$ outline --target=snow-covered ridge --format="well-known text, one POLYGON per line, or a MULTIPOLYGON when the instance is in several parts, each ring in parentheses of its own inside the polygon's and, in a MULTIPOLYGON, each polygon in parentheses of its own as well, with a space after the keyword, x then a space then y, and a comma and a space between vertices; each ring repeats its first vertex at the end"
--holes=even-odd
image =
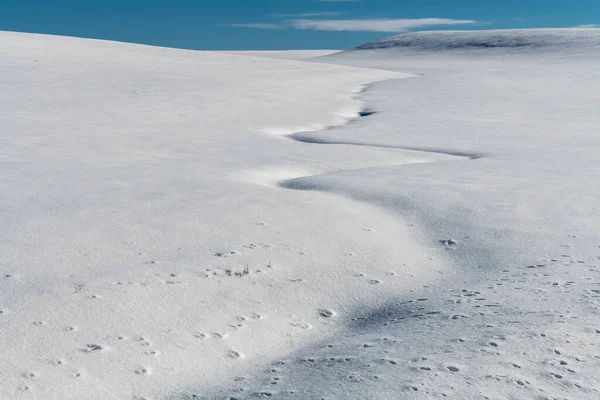
POLYGON ((386 38, 359 46, 352 50, 397 49, 431 52, 490 50, 521 51, 525 50, 552 51, 567 51, 571 52, 578 51, 586 52, 595 49, 600 50, 600 29, 549 29, 515 30, 461 31, 435 31, 406 33, 386 38))

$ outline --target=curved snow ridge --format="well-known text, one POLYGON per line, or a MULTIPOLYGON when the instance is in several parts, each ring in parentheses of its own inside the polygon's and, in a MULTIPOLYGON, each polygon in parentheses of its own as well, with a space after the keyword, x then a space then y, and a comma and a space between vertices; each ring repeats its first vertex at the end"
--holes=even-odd
POLYGON ((348 90, 349 97, 343 100, 347 103, 335 112, 329 114, 329 119, 325 122, 314 122, 302 125, 282 125, 264 126, 260 128, 260 132, 266 133, 272 135, 286 137, 290 137, 296 134, 305 133, 313 133, 320 132, 342 127, 351 123, 360 118, 370 116, 378 112, 366 106, 364 102, 359 98, 377 83, 395 79, 403 79, 416 77, 420 75, 404 73, 398 73, 399 78, 381 79, 372 80, 368 83, 356 86, 348 90))
MULTIPOLYGON (((237 179, 259 185, 299 190, 309 190, 313 187, 306 183, 306 179, 345 172, 366 170, 371 168, 388 167, 395 167, 412 164, 446 161, 454 161, 458 159, 469 159, 465 157, 439 153, 400 149, 391 147, 356 144, 334 143, 322 147, 321 151, 314 151, 323 154, 328 153, 332 155, 332 159, 328 162, 318 161, 313 163, 278 165, 247 171, 237 175, 237 179)), ((309 143, 303 143, 308 146, 314 146, 309 143)), ((283 138, 290 139, 289 135, 283 138)))
MULTIPOLYGON (((336 115, 341 119, 340 124, 328 126, 323 125, 311 126, 317 129, 299 128, 267 128, 262 131, 301 143, 311 145, 326 145, 332 154, 343 154, 342 159, 334 160, 327 164, 296 166, 275 166, 255 171, 246 171, 243 175, 244 180, 265 186, 272 186, 294 190, 319 190, 319 186, 313 184, 306 179, 342 172, 357 171, 365 169, 381 167, 396 167, 404 165, 445 161, 472 160, 484 157, 484 153, 466 152, 450 149, 391 145, 350 141, 330 140, 314 136, 319 132, 342 128, 362 119, 375 115, 379 112, 359 100, 359 109, 352 111, 346 110, 336 115)), ((375 82, 363 85, 354 90, 355 95, 351 98, 355 100, 373 86, 375 82)))
MULTIPOLYGON (((304 132, 288 135, 286 137, 299 142, 315 144, 341 145, 370 147, 375 148, 382 148, 431 153, 442 154, 464 158, 473 160, 482 158, 486 156, 486 154, 481 152, 465 152, 458 150, 440 148, 412 146, 388 145, 374 143, 370 143, 349 141, 339 141, 329 140, 312 136, 304 132)), ((374 111, 367 115, 375 113, 374 111)))
POLYGON ((299 169, 288 175, 282 174, 271 174, 270 178, 286 176, 284 179, 270 181, 280 188, 295 190, 311 190, 320 191, 322 186, 307 178, 316 178, 324 175, 382 167, 396 167, 413 164, 447 161, 470 160, 481 158, 484 154, 470 153, 441 149, 415 148, 387 145, 353 142, 331 141, 308 136, 304 132, 285 136, 286 138, 303 143, 340 147, 343 151, 347 152, 352 148, 359 149, 369 161, 359 168, 344 168, 340 166, 327 170, 314 173, 304 173, 299 169), (392 160, 388 159, 391 154, 392 160))
MULTIPOLYGON (((369 158, 377 159, 381 158, 380 162, 371 162, 357 168, 346 168, 338 166, 320 171, 314 171, 311 173, 302 173, 301 170, 295 170, 295 173, 287 175, 283 174, 284 170, 278 170, 279 175, 272 174, 271 177, 280 176, 285 176, 285 179, 273 180, 271 183, 280 188, 296 190, 318 190, 321 188, 307 179, 347 172, 356 172, 373 168, 392 167, 396 167, 414 164, 428 163, 444 161, 455 161, 455 156, 447 156, 447 155, 428 157, 419 152, 409 150, 393 149, 389 149, 392 156, 395 156, 395 160, 389 161, 389 153, 386 161, 386 156, 382 151, 378 152, 377 149, 382 150, 387 149, 370 146, 361 146, 365 153, 367 149, 375 150, 370 152, 369 158)), ((353 145, 337 145, 340 146, 355 146, 353 145)), ((341 151, 348 151, 345 147, 341 151)))

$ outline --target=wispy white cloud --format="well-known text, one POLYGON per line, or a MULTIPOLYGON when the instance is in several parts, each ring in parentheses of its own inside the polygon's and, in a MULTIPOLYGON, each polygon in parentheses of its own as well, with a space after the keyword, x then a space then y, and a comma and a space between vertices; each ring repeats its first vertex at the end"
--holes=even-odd
POLYGON ((227 24, 223 26, 236 27, 244 28, 265 29, 278 30, 286 28, 286 26, 281 24, 261 23, 241 23, 237 24, 227 24))
POLYGON ((416 28, 431 26, 456 25, 473 24, 478 22, 473 20, 461 20, 434 18, 425 18, 421 19, 359 19, 337 20, 320 20, 300 19, 291 21, 291 26, 296 29, 326 31, 361 31, 384 32, 404 32, 416 28))
POLYGON ((575 28, 600 28, 600 24, 585 24, 581 25, 575 26, 575 28))
POLYGON ((342 12, 305 12, 307 13, 287 14, 274 14, 270 15, 273 17, 280 18, 300 18, 321 17, 328 17, 339 16, 346 13, 342 12))
POLYGON ((398 33, 407 31, 417 28, 437 26, 445 26, 475 24, 480 22, 473 20, 461 20, 437 18, 423 18, 421 19, 288 19, 279 24, 258 23, 231 24, 227 26, 263 29, 283 29, 288 28, 300 30, 333 31, 349 31, 388 32, 398 33))

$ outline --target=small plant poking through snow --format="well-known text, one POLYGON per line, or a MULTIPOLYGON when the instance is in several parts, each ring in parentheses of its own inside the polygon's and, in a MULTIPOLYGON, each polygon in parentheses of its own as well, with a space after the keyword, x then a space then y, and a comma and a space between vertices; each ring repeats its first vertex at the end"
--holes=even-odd
POLYGON ((250 273, 249 267, 245 267, 243 271, 239 272, 239 271, 234 272, 230 269, 227 269, 224 273, 228 276, 232 276, 232 275, 240 278, 244 276, 249 275, 250 273))

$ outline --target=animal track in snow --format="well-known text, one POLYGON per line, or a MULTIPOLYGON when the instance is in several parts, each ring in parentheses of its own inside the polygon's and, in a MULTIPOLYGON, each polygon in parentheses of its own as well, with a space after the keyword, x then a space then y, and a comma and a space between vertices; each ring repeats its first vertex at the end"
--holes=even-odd
POLYGON ((136 339, 135 339, 140 345, 145 346, 149 346, 151 345, 150 340, 149 342, 146 338, 139 336, 141 337, 136 337, 136 339))
POLYGON ((158 350, 152 349, 154 350, 149 350, 144 353, 147 355, 152 356, 156 356, 160 355, 160 352, 158 350))
POLYGON ((33 372, 26 372, 22 374, 23 377, 27 379, 32 379, 36 378, 37 374, 33 372))
POLYGON ((305 330, 310 329, 313 327, 309 324, 301 321, 297 322, 294 322, 290 323, 291 326, 305 330))
POLYGON ((227 352, 227 354, 230 358, 237 359, 243 358, 243 354, 239 352, 234 350, 231 350, 227 352))
POLYGON ((137 369, 134 372, 139 375, 148 375, 150 372, 149 368, 141 367, 137 369))
POLYGON ((256 313, 256 312, 252 314, 252 318, 255 320, 261 320, 265 318, 265 315, 264 315, 260 313, 256 313))
POLYGON ((257 376, 244 380, 244 394, 268 392, 273 396, 294 400, 326 398, 334 392, 337 398, 374 398, 367 382, 377 382, 377 387, 386 390, 382 398, 411 398, 418 392, 425 398, 475 398, 500 384, 506 397, 535 398, 552 394, 552 398, 596 398, 598 393, 595 383, 600 355, 594 351, 600 344, 600 313, 600 294, 591 291, 600 287, 600 265, 587 267, 588 263, 548 262, 534 264, 537 268, 507 267, 487 282, 478 282, 476 287, 465 286, 441 292, 434 287, 424 289, 415 298, 399 301, 387 308, 351 318, 352 330, 343 337, 335 337, 337 341, 307 347, 296 352, 282 363, 257 376), (408 338, 416 338, 428 346, 416 346, 408 338), (465 373, 463 365, 478 365, 465 373), (535 348, 548 349, 545 353, 535 352, 535 348), (312 382, 307 387, 301 382, 312 382))
POLYGON ((87 353, 96 352, 98 352, 106 349, 106 346, 95 344, 87 344, 83 351, 87 353))

